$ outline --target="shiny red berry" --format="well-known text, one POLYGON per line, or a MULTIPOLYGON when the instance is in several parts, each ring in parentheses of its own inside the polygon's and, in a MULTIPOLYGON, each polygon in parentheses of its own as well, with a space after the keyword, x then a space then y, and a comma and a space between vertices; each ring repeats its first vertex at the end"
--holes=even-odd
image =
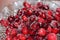
POLYGON ((50 33, 47 35, 47 39, 50 40, 57 40, 57 38, 56 34, 52 33, 50 33))
POLYGON ((22 30, 23 35, 24 34, 28 34, 28 30, 27 27, 23 27, 22 30))
POLYGON ((23 14, 22 19, 23 21, 27 21, 29 19, 24 15, 23 14))
POLYGON ((17 34, 18 39, 21 40, 26 40, 26 39, 25 35, 21 34, 17 34))
POLYGON ((45 36, 46 34, 46 30, 44 28, 40 28, 38 31, 38 34, 41 36, 45 36))

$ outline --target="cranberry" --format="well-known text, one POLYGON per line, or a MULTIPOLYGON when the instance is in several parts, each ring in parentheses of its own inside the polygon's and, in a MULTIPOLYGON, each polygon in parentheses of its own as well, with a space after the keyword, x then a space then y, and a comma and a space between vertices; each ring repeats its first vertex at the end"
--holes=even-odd
POLYGON ((25 11, 28 9, 24 7, 24 8, 21 9, 25 11))
POLYGON ((46 14, 44 13, 43 12, 40 16, 43 18, 46 18, 46 14))
POLYGON ((11 28, 10 35, 15 36, 16 36, 17 32, 17 31, 14 27, 12 30, 11 28))
POLYGON ((33 39, 30 35, 27 40, 33 40, 33 39))
POLYGON ((48 26, 47 30, 50 34, 52 31, 52 27, 50 26, 48 26))
MULTIPOLYGON (((59 30, 60 32, 60 8, 57 8, 56 11, 52 10, 51 10, 49 6, 42 3, 43 2, 39 2, 35 5, 32 5, 28 2, 24 1, 23 4, 24 7, 18 10, 16 15, 11 15, 7 17, 9 18, 5 19, 1 19, 0 21, 1 25, 5 26, 6 30, 5 35, 6 33, 6 39, 4 40, 57 40, 57 34, 59 33, 60 34, 59 30)), ((2 40, 4 39, 3 37, 2 40)))
POLYGON ((49 6, 48 5, 45 5, 44 4, 43 9, 48 10, 49 8, 49 6))
POLYGON ((39 27, 38 23, 33 23, 30 28, 32 28, 30 29, 37 31, 35 30, 39 29, 39 27))
POLYGON ((46 34, 46 30, 44 28, 40 28, 38 31, 38 34, 41 36, 45 36, 46 34))
POLYGON ((48 10, 48 15, 52 16, 52 11, 50 10, 48 10))
POLYGON ((6 32, 6 34, 9 35, 10 33, 10 31, 7 27, 6 32))
POLYGON ((7 36, 5 40, 12 40, 12 37, 11 36, 7 36))
POLYGON ((32 22, 37 18, 35 17, 37 16, 34 15, 30 16, 30 21, 32 21, 32 22))
POLYGON ((23 27, 22 30, 23 35, 24 34, 28 34, 28 30, 27 27, 23 27))
POLYGON ((59 16, 55 14, 55 18, 59 23, 60 21, 60 17, 59 16))
POLYGON ((23 5, 24 7, 29 8, 32 6, 27 2, 24 2, 23 5))
POLYGON ((31 29, 28 31, 30 35, 35 35, 35 31, 34 31, 31 29))
POLYGON ((16 22, 14 22, 14 27, 18 28, 18 23, 16 22))
POLYGON ((42 2, 38 2, 37 5, 38 8, 42 8, 43 4, 42 2))
POLYGON ((19 9, 17 13, 17 15, 21 16, 22 15, 22 11, 19 9))
POLYGON ((46 21, 41 17, 38 17, 38 22, 43 23, 46 21))
POLYGON ((53 33, 57 34, 59 30, 58 28, 53 28, 52 31, 53 33))
POLYGON ((26 16, 27 15, 31 15, 32 14, 32 10, 27 10, 26 16))
POLYGON ((8 17, 8 20, 10 23, 14 21, 15 20, 14 15, 13 17, 12 15, 8 17))
POLYGON ((7 27, 9 23, 8 20, 1 20, 1 24, 6 27, 7 27))
POLYGON ((53 20, 51 22, 51 26, 54 27, 58 27, 58 25, 57 21, 53 20))
POLYGON ((17 37, 14 37, 13 40, 17 40, 17 37))
POLYGON ((56 34, 52 33, 50 33, 47 35, 47 39, 50 40, 57 40, 57 38, 56 34))
POLYGON ((17 34, 18 39, 21 40, 26 40, 26 37, 22 34, 17 34))
POLYGON ((22 19, 23 21, 27 21, 29 19, 24 15, 23 14, 22 19))
POLYGON ((56 11, 60 13, 60 8, 57 8, 56 11))

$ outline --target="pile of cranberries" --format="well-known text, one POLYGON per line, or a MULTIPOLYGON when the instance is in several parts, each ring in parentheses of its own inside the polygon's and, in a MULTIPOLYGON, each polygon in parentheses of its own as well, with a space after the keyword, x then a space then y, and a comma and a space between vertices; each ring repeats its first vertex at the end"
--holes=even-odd
POLYGON ((38 2, 36 5, 32 5, 29 3, 25 1, 24 3, 23 1, 23 5, 24 7, 18 10, 17 14, 14 16, 15 15, 11 15, 6 19, 2 19, 0 20, 1 26, 2 24, 5 28, 6 26, 6 39, 4 40, 58 40, 57 35, 58 34, 60 34, 60 8, 57 8, 56 11, 51 10, 48 5, 43 4, 42 2, 38 2))

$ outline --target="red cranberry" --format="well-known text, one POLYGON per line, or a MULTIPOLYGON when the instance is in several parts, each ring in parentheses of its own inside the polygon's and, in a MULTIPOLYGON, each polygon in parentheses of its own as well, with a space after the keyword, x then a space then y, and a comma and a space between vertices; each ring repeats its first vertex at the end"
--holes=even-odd
POLYGON ((29 31, 28 31, 30 35, 35 35, 35 31, 34 31, 30 29, 29 31))
POLYGON ((43 5, 43 9, 48 10, 49 8, 49 6, 47 5, 43 5))
POLYGON ((14 27, 18 28, 18 23, 16 22, 14 22, 14 27))
POLYGON ((1 20, 1 24, 6 27, 7 27, 9 23, 8 20, 1 20))
POLYGON ((7 36, 5 40, 12 40, 12 37, 11 36, 7 36))
MULTIPOLYGON (((25 1, 24 0, 23 5, 24 7, 18 10, 16 15, 11 15, 7 17, 9 18, 0 20, 0 23, 4 26, 6 27, 6 39, 4 40, 57 40, 57 38, 56 34, 60 33, 59 30, 60 32, 60 8, 57 8, 56 11, 54 11, 50 9, 49 10, 49 6, 42 3, 43 2, 39 2, 35 5, 32 5, 25 1), (47 36, 46 37, 46 35, 47 35, 47 36)), ((3 38, 1 39, 3 40, 3 38)))
POLYGON ((60 13, 60 8, 57 8, 56 11, 60 13))
POLYGON ((42 2, 38 2, 37 5, 38 8, 42 8, 43 4, 42 2))
POLYGON ((21 9, 25 11, 28 9, 24 7, 24 8, 21 9))
POLYGON ((40 16, 43 18, 46 18, 46 14, 44 13, 43 12, 40 16))
POLYGON ((24 7, 29 8, 32 6, 27 2, 24 2, 23 5, 24 7))
POLYGON ((29 20, 28 19, 25 15, 23 17, 22 15, 22 20, 25 21, 29 20))
POLYGON ((47 14, 51 16, 52 16, 52 11, 50 10, 49 9, 47 14))
POLYGON ((13 17, 12 15, 8 17, 8 20, 10 23, 14 21, 15 20, 14 15, 13 17))
POLYGON ((14 28, 10 31, 10 35, 15 36, 16 36, 17 32, 18 31, 14 28))
POLYGON ((17 40, 17 37, 14 37, 13 40, 17 40))
POLYGON ((51 26, 54 27, 58 27, 58 25, 57 21, 53 20, 51 22, 51 26))
POLYGON ((48 26, 47 30, 50 34, 52 31, 52 30, 51 26, 48 26))
POLYGON ((33 23, 30 28, 32 28, 30 29, 37 31, 35 30, 39 29, 39 27, 38 23, 33 23))
POLYGON ((52 33, 50 33, 47 35, 47 39, 50 40, 57 40, 57 38, 56 34, 52 33))
POLYGON ((27 40, 33 40, 33 39, 30 35, 27 40))
POLYGON ((21 16, 22 15, 22 11, 19 9, 17 13, 17 15, 21 16))
POLYGON ((58 12, 57 12, 54 14, 60 17, 60 13, 58 12))
POLYGON ((10 31, 7 27, 6 32, 6 34, 9 35, 10 33, 10 31))
POLYGON ((52 31, 53 33, 57 34, 59 30, 58 28, 53 28, 52 31))
POLYGON ((31 22, 35 21, 36 17, 37 16, 34 15, 30 16, 30 21, 33 21, 31 22))
POLYGON ((38 34, 41 36, 45 36, 46 34, 46 30, 44 28, 40 28, 38 31, 38 34))
POLYGON ((26 16, 27 15, 31 15, 32 14, 32 10, 27 10, 26 16))
POLYGON ((18 39, 21 40, 26 40, 26 37, 22 34, 17 34, 18 39))
POLYGON ((42 18, 40 16, 38 19, 38 22, 43 23, 46 21, 42 18))
POLYGON ((28 34, 28 30, 27 27, 23 27, 22 30, 23 35, 24 34, 28 34))
POLYGON ((60 17, 59 16, 55 14, 55 18, 59 23, 60 21, 60 17))

